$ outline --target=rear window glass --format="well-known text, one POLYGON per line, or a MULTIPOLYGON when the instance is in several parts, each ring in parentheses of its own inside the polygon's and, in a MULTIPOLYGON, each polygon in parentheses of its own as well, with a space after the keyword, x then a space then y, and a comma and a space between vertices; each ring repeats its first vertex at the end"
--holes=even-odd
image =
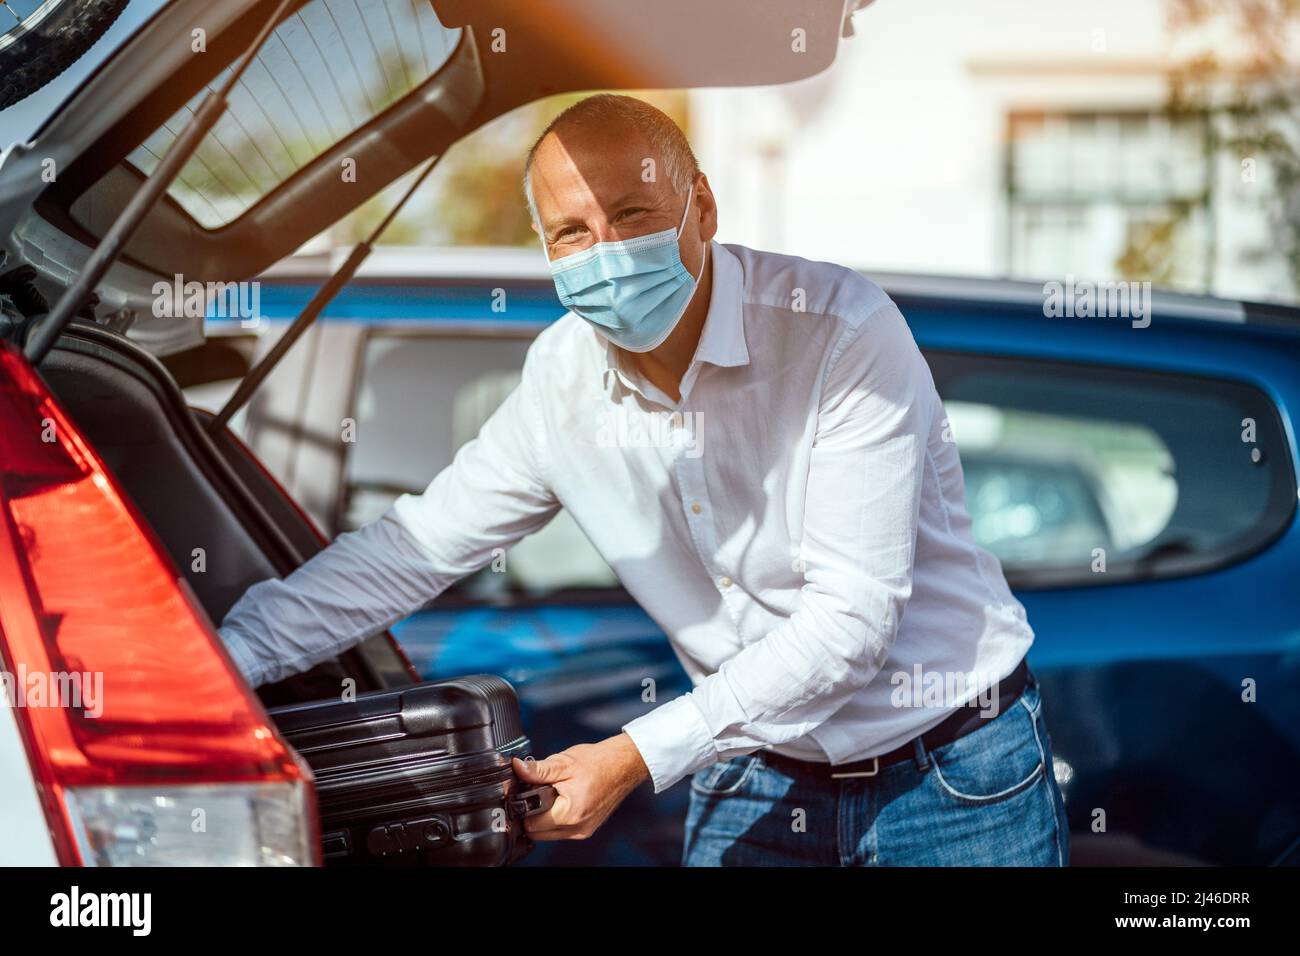
MULTIPOLYGON (((282 182, 438 72, 457 46, 462 31, 443 28, 427 0, 311 0, 277 27, 231 92, 229 108, 205 137, 168 192, 204 228, 217 228, 233 222, 282 182)), ((210 89, 219 86, 233 65, 212 81, 128 156, 128 161, 145 174, 151 173, 210 89)))
POLYGON ((1282 531, 1296 507, 1295 483, 1284 433, 1275 410, 1263 394, 1241 384, 1167 374, 930 352, 929 358, 960 453, 974 538, 1000 557, 1010 580, 1017 586, 1110 582, 1201 571, 1242 558, 1282 531))

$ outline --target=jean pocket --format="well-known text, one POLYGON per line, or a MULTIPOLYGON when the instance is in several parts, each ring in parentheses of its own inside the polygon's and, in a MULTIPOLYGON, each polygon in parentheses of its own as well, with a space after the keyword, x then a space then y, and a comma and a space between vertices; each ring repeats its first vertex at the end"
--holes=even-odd
POLYGON ((1041 690, 1035 679, 1024 688, 1016 702, 1020 706, 1026 708, 1035 719, 1039 718, 1042 708, 1041 690))
POLYGON ((964 804, 989 805, 1009 800, 1035 784, 1045 771, 1044 753, 1039 738, 1031 701, 1025 700, 1023 694, 1010 707, 975 730, 930 752, 936 782, 948 796, 964 804))
POLYGON ((748 755, 721 761, 713 766, 692 776, 691 789, 698 794, 715 797, 731 795, 738 792, 760 761, 757 755, 748 755))

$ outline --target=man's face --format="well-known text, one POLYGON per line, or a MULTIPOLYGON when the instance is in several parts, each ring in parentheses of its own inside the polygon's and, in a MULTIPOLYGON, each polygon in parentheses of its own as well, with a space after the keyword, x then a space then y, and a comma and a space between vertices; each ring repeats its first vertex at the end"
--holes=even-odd
MULTIPOLYGON (((537 148, 531 169, 531 183, 540 225, 535 224, 553 261, 577 253, 596 243, 624 240, 679 227, 688 197, 675 191, 666 176, 656 175, 655 181, 644 182, 645 160, 653 160, 653 170, 663 171, 663 160, 636 132, 563 128, 548 135, 537 148)), ((716 232, 716 208, 706 180, 701 174, 696 181, 694 195, 679 242, 683 265, 695 276, 700 274, 705 244, 716 232)))

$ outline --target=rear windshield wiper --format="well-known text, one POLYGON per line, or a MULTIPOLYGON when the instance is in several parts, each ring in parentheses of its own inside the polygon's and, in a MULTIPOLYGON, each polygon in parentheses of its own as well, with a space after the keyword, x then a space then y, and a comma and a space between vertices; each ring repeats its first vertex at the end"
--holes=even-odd
POLYGON ((157 166, 146 178, 93 251, 77 277, 27 341, 24 353, 34 367, 41 362, 64 328, 81 309, 108 270, 119 257, 141 223, 161 198, 205 136, 228 107, 227 97, 272 32, 293 5, 294 0, 283 0, 262 26, 249 48, 223 83, 209 93, 169 147, 157 166))

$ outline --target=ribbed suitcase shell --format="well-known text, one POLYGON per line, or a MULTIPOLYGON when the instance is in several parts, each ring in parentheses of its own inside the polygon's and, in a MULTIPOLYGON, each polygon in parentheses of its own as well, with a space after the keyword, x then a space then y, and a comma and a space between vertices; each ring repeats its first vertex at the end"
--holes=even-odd
POLYGON ((513 775, 510 760, 529 755, 531 744, 523 732, 516 693, 508 682, 495 676, 477 675, 358 695, 353 701, 328 700, 276 708, 268 711, 283 736, 309 763, 316 779, 324 856, 326 864, 443 865, 460 866, 505 865, 523 856, 531 847, 523 828, 523 815, 549 806, 553 790, 530 790, 513 775))

